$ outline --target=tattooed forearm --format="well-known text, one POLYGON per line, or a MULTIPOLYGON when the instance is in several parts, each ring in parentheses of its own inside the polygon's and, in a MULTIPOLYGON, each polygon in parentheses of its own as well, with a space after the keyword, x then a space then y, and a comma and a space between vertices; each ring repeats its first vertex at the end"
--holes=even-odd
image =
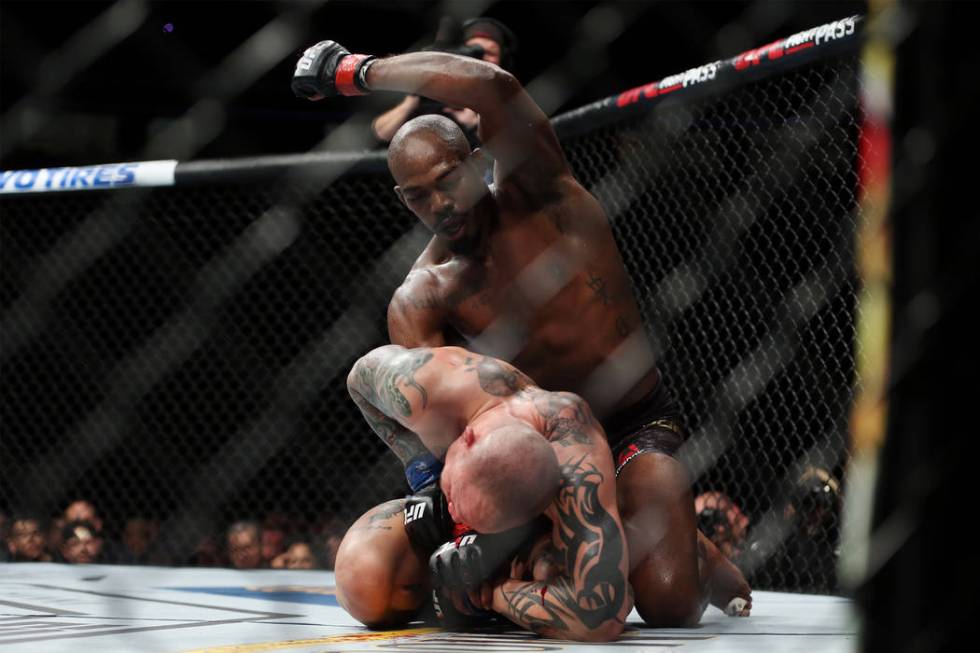
POLYGON ((423 454, 428 450, 417 435, 380 411, 358 392, 351 390, 351 395, 366 421, 371 428, 385 443, 399 459, 406 466, 412 459, 423 454))
POLYGON ((412 416, 412 404, 403 393, 403 389, 411 389, 417 393, 424 409, 428 400, 428 391, 415 378, 416 372, 432 358, 432 352, 427 349, 407 350, 395 347, 378 349, 361 358, 356 364, 348 378, 348 390, 372 430, 376 433, 406 466, 413 458, 426 453, 426 448, 418 436, 400 423, 398 419, 412 416))
POLYGON ((505 616, 541 634, 565 638, 580 639, 587 633, 610 623, 621 624, 629 608, 629 591, 623 568, 626 553, 623 534, 618 522, 605 508, 599 499, 599 489, 605 478, 600 470, 584 457, 562 467, 563 480, 556 504, 558 521, 555 525, 555 544, 567 573, 547 582, 507 582, 502 591, 505 602, 505 616))

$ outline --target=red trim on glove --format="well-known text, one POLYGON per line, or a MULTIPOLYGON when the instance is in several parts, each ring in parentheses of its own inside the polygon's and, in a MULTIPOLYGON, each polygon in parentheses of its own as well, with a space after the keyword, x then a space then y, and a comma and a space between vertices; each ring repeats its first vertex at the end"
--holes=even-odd
POLYGON ((369 55, 357 54, 352 54, 344 57, 339 63, 335 75, 335 86, 338 92, 345 96, 366 95, 367 91, 363 90, 355 84, 355 78, 361 63, 370 57, 369 55))

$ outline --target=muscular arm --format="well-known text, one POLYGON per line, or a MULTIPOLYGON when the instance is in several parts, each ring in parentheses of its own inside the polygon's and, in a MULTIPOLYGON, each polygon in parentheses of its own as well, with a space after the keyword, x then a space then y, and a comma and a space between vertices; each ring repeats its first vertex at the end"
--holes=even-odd
POLYGON ((551 183, 571 172, 548 119, 513 76, 497 66, 471 58, 441 53, 429 52, 404 54, 379 60, 370 67, 367 76, 368 88, 422 95, 451 106, 468 107, 480 115, 480 139, 497 160, 497 180, 507 178, 518 183, 530 194, 549 193, 551 183))
POLYGON ((425 410, 428 399, 428 390, 415 379, 415 373, 433 356, 427 349, 407 350, 400 346, 390 345, 373 350, 357 361, 348 376, 348 390, 368 424, 405 465, 428 451, 410 426, 425 410))
POLYGON ((625 536, 615 503, 615 480, 609 451, 601 432, 584 401, 566 393, 543 393, 544 403, 535 402, 546 422, 551 441, 557 445, 562 476, 558 497, 547 512, 554 524, 552 542, 563 572, 545 581, 528 582, 510 578, 494 590, 493 608, 516 623, 548 637, 579 640, 608 641, 620 635, 633 603, 627 577, 628 558, 625 536))
POLYGON ((389 305, 387 315, 389 338, 392 343, 407 347, 436 347, 445 345, 444 329, 446 325, 446 312, 436 294, 434 289, 417 282, 410 276, 408 280, 396 291, 389 305))

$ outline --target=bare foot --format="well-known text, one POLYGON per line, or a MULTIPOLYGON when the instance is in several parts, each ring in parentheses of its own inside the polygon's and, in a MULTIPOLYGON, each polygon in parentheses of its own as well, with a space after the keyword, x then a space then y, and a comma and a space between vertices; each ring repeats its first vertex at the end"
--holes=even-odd
POLYGON ((727 558, 716 547, 704 534, 698 531, 698 548, 702 573, 706 574, 706 588, 710 603, 730 616, 748 617, 752 608, 751 589, 741 571, 727 558))

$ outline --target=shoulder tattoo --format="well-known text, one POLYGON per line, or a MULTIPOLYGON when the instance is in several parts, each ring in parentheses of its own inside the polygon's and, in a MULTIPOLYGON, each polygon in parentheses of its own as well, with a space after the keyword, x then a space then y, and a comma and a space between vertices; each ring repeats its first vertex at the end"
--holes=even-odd
POLYGON ((476 373, 481 389, 488 394, 500 397, 512 396, 533 383, 529 377, 512 366, 492 357, 484 356, 474 363, 471 358, 466 360, 469 365, 464 371, 476 373))

